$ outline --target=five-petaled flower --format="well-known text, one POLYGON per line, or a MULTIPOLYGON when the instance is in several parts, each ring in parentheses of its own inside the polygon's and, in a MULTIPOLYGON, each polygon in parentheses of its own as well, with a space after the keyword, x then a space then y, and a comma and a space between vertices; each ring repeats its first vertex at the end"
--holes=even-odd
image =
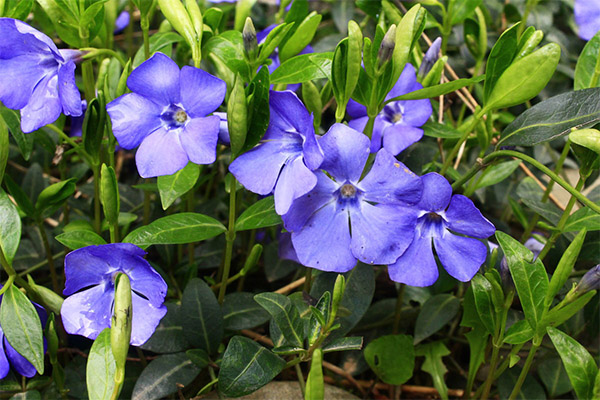
MULTIPOLYGON (((393 101, 386 104, 383 109, 375 119, 371 143, 371 152, 377 152, 382 146, 395 156, 422 138, 424 133, 420 126, 426 123, 432 113, 432 108, 429 99, 421 100, 407 100, 393 101)), ((404 94, 424 88, 421 84, 417 82, 415 70, 411 64, 407 64, 397 82, 386 97, 386 101, 404 94)), ((366 107, 351 99, 346 110, 353 120, 349 121, 349 126, 363 132, 368 120, 366 107)))
POLYGON ((218 108, 224 100, 226 89, 225 82, 200 69, 185 65, 180 71, 176 63, 162 53, 156 53, 132 72, 127 81, 127 85, 133 92, 121 96, 107 105, 107 111, 110 116, 114 135, 122 148, 131 149, 139 146, 136 156, 136 162, 139 174, 145 178, 172 174, 186 166, 189 161, 199 164, 209 164, 215 161, 220 118, 214 115, 206 116, 218 108))
POLYGON ((310 191, 317 183, 317 177, 313 171, 320 167, 323 157, 323 152, 315 135, 312 116, 293 92, 289 91, 278 92, 270 91, 270 121, 269 126, 261 143, 255 148, 241 155, 230 164, 229 170, 248 190, 263 195, 274 193, 275 207, 277 213, 283 215, 288 211, 293 201, 310 191))
POLYGON ((419 209, 418 220, 412 243, 396 262, 389 265, 388 271, 392 280, 414 286, 430 286, 438 279, 438 269, 433 253, 433 246, 442 265, 451 276, 463 282, 469 281, 477 272, 487 256, 488 250, 484 243, 474 238, 486 238, 495 233, 495 227, 480 212, 469 198, 461 195, 452 195, 452 188, 445 178, 436 173, 430 173, 421 177, 423 184, 423 194, 421 200, 415 207, 419 209), (473 236, 466 237, 458 235, 473 236))
POLYGON ((365 135, 342 124, 335 124, 319 141, 326 157, 320 167, 330 175, 317 171, 317 183, 313 190, 296 200, 283 218, 285 228, 292 233, 292 242, 298 258, 303 265, 326 271, 345 272, 353 268, 358 260, 370 264, 388 264, 394 262, 411 243, 417 219, 417 210, 409 206, 418 202, 421 197, 422 184, 420 179, 385 149, 380 150, 369 173, 360 181, 361 176, 369 155, 369 140, 365 135))
POLYGON ((585 40, 590 40, 600 29, 600 1, 596 0, 575 0, 574 9, 575 21, 578 26, 578 36, 585 40))
POLYGON ((49 37, 21 21, 9 18, 0 18, 0 83, 0 99, 6 107, 21 110, 21 130, 27 134, 55 121, 62 113, 72 116, 82 116, 81 97, 75 82, 75 64, 73 60, 80 56, 81 52, 73 50, 59 50, 49 37))
POLYGON ((94 340, 105 328, 110 327, 114 303, 115 287, 114 281, 119 272, 126 274, 130 279, 132 291, 132 320, 131 345, 140 346, 149 339, 168 310, 163 303, 167 292, 167 285, 163 279, 143 257, 146 253, 134 244, 118 243, 85 247, 69 253, 65 258, 65 272, 66 282, 63 294, 69 296, 64 302, 61 309, 61 315, 64 327, 68 333, 81 335, 94 340))

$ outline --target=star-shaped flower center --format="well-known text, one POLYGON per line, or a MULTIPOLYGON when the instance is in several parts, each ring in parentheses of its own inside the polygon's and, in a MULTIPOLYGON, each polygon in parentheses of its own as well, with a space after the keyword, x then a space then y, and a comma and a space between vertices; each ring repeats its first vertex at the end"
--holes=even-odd
POLYGON ((340 189, 341 196, 347 198, 354 197, 356 194, 357 190, 355 186, 351 184, 344 184, 340 189))
POLYGON ((185 125, 188 121, 189 117, 185 110, 179 105, 171 104, 163 110, 161 115, 161 119, 164 125, 169 129, 177 129, 185 125))

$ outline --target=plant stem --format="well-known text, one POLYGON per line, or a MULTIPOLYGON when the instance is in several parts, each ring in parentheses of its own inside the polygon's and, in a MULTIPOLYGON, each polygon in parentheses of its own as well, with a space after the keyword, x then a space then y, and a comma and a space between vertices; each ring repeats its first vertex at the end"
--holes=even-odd
POLYGON ((149 24, 148 15, 147 13, 143 15, 141 15, 140 24, 142 32, 143 38, 144 59, 147 60, 150 56, 150 51, 149 28, 149 24))
POLYGON ((94 186, 94 227, 97 234, 101 234, 101 215, 100 192, 100 170, 98 166, 93 166, 94 186))
POLYGON ((312 272, 312 268, 306 267, 305 273, 305 277, 306 279, 304 283, 304 290, 306 293, 310 293, 311 288, 311 284, 312 278, 311 279, 312 272))
POLYGON ((514 400, 519 393, 522 385, 528 373, 533 361, 535 355, 540 345, 535 343, 534 339, 534 343, 530 349, 526 360, 524 366, 512 391, 509 397, 509 400, 514 400))
POLYGON ((483 114, 481 111, 475 114, 471 123, 467 128, 461 137, 455 145, 448 156, 446 158, 443 164, 442 168, 440 172, 441 175, 445 175, 448 169, 451 165, 454 158, 459 151, 461 146, 468 138, 471 132, 474 130, 483 114))
POLYGON ((230 273, 233 248, 233 243, 235 239, 235 229, 236 207, 236 194, 237 182, 233 175, 231 178, 230 194, 229 215, 228 230, 226 233, 226 246, 224 263, 223 268, 223 272, 221 278, 221 284, 218 297, 219 303, 222 304, 225 296, 228 278, 230 273))
POLYGON ((37 224, 41 235, 44 248, 46 253, 47 261, 49 267, 53 289, 56 293, 60 295, 60 287, 54 263, 54 259, 52 255, 52 251, 50 245, 45 229, 43 225, 43 221, 39 220, 37 224))
POLYGON ((596 60, 596 62, 594 72, 591 79, 589 87, 592 88, 597 87, 600 76, 600 55, 596 60))
POLYGON ((396 303, 395 313, 393 327, 393 334, 397 334, 399 331, 399 329, 401 318, 403 302, 403 297, 406 285, 401 283, 398 291, 396 303))

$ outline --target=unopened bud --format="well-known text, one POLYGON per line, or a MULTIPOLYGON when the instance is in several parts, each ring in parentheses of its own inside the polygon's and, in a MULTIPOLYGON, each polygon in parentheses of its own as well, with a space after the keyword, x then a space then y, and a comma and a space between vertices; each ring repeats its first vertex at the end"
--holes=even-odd
POLYGON ((131 337, 132 323, 132 297, 130 280, 126 274, 119 273, 115 280, 115 289, 114 312, 111 325, 111 346, 116 368, 114 381, 117 383, 123 382, 125 370, 125 365, 131 337))
POLYGON ((252 249, 249 256, 248 257, 241 272, 241 275, 244 276, 253 268, 256 266, 261 255, 263 250, 263 246, 260 244, 255 244, 252 249))
POLYGON ((600 289, 600 263, 587 272, 582 278, 576 287, 575 291, 582 294, 591 290, 596 290, 600 289))
POLYGON ((242 34, 243 38, 243 42, 245 51, 249 60, 255 60, 256 56, 258 45, 255 27, 254 26, 250 17, 247 17, 245 23, 242 34))
POLYGON ((379 48, 378 57, 378 69, 381 69, 391 58, 393 54, 395 46, 396 25, 392 24, 389 28, 382 41, 379 48))
POLYGON ((439 36, 432 44, 425 54, 419 68, 418 75, 420 77, 425 77, 439 58, 442 40, 439 36))

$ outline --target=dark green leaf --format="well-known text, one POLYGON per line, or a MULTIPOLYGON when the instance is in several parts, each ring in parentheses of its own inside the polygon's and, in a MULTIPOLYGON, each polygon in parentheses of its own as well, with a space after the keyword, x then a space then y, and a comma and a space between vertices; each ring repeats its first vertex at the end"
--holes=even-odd
POLYGON ((299 55, 291 58, 287 60, 271 74, 271 84, 283 84, 302 83, 308 81, 325 78, 331 79, 331 70, 333 53, 314 53, 299 55))
POLYGON ((570 382, 564 366, 559 358, 553 358, 549 359, 545 359, 537 365, 538 374, 547 390, 549 397, 554 398, 565 394, 572 390, 572 386, 570 382))
POLYGON ((254 299, 254 295, 246 292, 235 292, 227 295, 222 306, 223 312, 223 317, 225 329, 234 330, 250 329, 263 324, 269 320, 270 316, 254 299))
POLYGON ((33 365, 40 374, 44 374, 44 353, 43 336, 41 323, 37 312, 30 300, 15 286, 11 285, 4 294, 0 308, 0 323, 6 339, 13 348, 33 365))
POLYGON ((184 168, 171 175, 165 176, 159 176, 157 179, 157 185, 161 200, 163 210, 166 210, 175 200, 183 195, 193 188, 197 181, 200 174, 200 167, 196 164, 189 162, 184 168))
POLYGON ((115 383, 114 382, 115 372, 116 366, 112 351, 110 337, 110 328, 105 328, 94 341, 88 356, 86 368, 86 378, 88 394, 91 400, 98 400, 111 399, 115 383))
POLYGON ((412 377, 414 368, 415 355, 412 337, 407 335, 387 335, 378 338, 370 342, 364 350, 364 355, 365 359, 371 368, 377 375, 381 379, 388 384, 400 385, 406 382, 412 377))
POLYGON ((210 359, 208 355, 204 350, 200 349, 192 349, 186 351, 186 354, 190 359, 198 368, 203 369, 210 364, 210 359))
POLYGON ((281 224, 281 217, 275 212, 275 208, 273 196, 269 196, 256 202, 243 212, 238 218, 235 224, 236 231, 264 228, 281 224))
MULTIPOLYGON (((516 400, 520 400, 543 399, 547 398, 543 388, 534 377, 533 374, 527 374, 521 388, 516 396, 516 400)), ((500 377, 497 382, 498 390, 501 399, 508 399, 514 388, 522 369, 518 366, 514 366, 506 370, 500 377)))
POLYGON ((587 304, 594 296, 597 291, 593 290, 582 295, 575 300, 560 308, 556 308, 549 311, 548 313, 542 321, 542 326, 549 326, 554 327, 559 326, 573 316, 587 304))
POLYGON ((458 1, 452 3, 454 6, 450 12, 452 16, 451 21, 451 25, 455 25, 462 22, 474 12, 477 7, 481 4, 482 0, 464 0, 458 1))
POLYGON ((448 389, 445 383, 444 379, 447 369, 442 361, 442 357, 451 354, 443 342, 437 341, 436 342, 424 344, 417 347, 415 352, 417 356, 425 356, 425 360, 421 368, 424 371, 428 373, 432 376, 434 385, 443 400, 448 400, 448 389))
POLYGON ((432 121, 428 121, 425 125, 422 126, 425 135, 431 137, 447 139, 458 139, 462 136, 462 132, 459 131, 450 126, 432 121))
POLYGON ((192 346, 205 350, 210 354, 215 353, 221 341, 223 334, 223 317, 221 308, 211 288, 202 280, 198 278, 194 278, 189 282, 184 291, 182 298, 182 304, 181 308, 182 322, 184 336, 192 346))
POLYGON ((270 76, 267 68, 261 68, 250 84, 247 89, 249 101, 249 128, 247 133, 243 151, 247 151, 256 145, 263 137, 268 127, 270 116, 269 98, 270 84, 270 76))
POLYGON ((323 293, 316 306, 310 306, 311 315, 309 319, 308 330, 308 336, 309 346, 312 346, 317 340, 322 332, 322 330, 326 325, 328 320, 331 307, 331 293, 327 291, 323 293))
POLYGON ((122 242, 132 243, 144 248, 154 244, 179 244, 190 243, 205 240, 212 237, 217 236, 226 231, 226 228, 218 221, 206 215, 194 213, 180 213, 160 218, 145 226, 139 228, 130 233, 122 242))
POLYGON ((71 178, 71 179, 59 182, 46 187, 38 196, 35 206, 38 215, 43 216, 46 210, 59 206, 70 197, 74 194, 76 186, 75 185, 75 178, 71 178))
POLYGON ((589 208, 585 207, 576 211, 576 212, 569 216, 565 225, 563 229, 564 232, 575 232, 583 230, 584 228, 590 231, 595 231, 600 230, 600 215, 594 211, 589 208))
POLYGON ((323 348, 324 353, 339 351, 357 350, 361 350, 363 345, 363 337, 350 337, 338 338, 328 342, 323 348))
POLYGON ((423 306, 417 318, 415 329, 415 336, 414 340, 416 344, 435 333, 455 317, 459 309, 460 302, 457 298, 449 294, 438 294, 427 300, 423 306))
POLYGON ((511 160, 509 161, 503 162, 486 169, 481 178, 477 183, 475 189, 478 189, 489 186, 494 185, 502 181, 512 175, 514 171, 518 168, 522 161, 520 160, 511 160))
POLYGON ((583 229, 575 238, 563 254, 550 281, 545 300, 545 303, 548 308, 551 304, 553 299, 567 281, 572 271, 583 245, 587 232, 585 228, 583 229))
POLYGON ((484 354, 488 339, 488 335, 484 326, 480 319, 476 307, 472 287, 469 287, 465 293, 463 300, 463 314, 460 326, 473 328, 469 331, 465 335, 469 344, 469 376, 474 379, 476 372, 484 360, 484 354))
POLYGON ((586 44, 582 52, 577 60, 575 71, 574 84, 574 89, 577 90, 585 89, 591 87, 592 79, 600 52, 600 33, 596 33, 586 44))
POLYGON ((533 338, 534 332, 527 320, 522 320, 515 323, 509 327, 505 334, 504 343, 513 344, 513 345, 520 344, 527 342, 533 338))
POLYGON ((114 169, 103 164, 101 169, 100 190, 100 197, 104 212, 106 218, 111 225, 116 225, 118 221, 120 206, 120 200, 116 175, 114 169))
POLYGON ((596 124, 600 119, 600 88, 593 88, 560 94, 537 104, 522 113, 503 130, 498 146, 507 146, 512 145, 531 146, 558 138, 569 133, 573 127, 582 128, 596 124))
POLYGON ((1 184, 4 176, 5 168, 7 164, 9 155, 9 136, 7 127, 0 113, 0 184, 1 184))
POLYGON ((9 109, 1 105, 0 109, 0 113, 19 149, 24 159, 28 161, 31 155, 33 148, 33 135, 25 134, 22 131, 20 125, 20 117, 17 111, 9 109))
MULTIPOLYGON (((180 35, 174 32, 158 32, 150 36, 149 48, 150 50, 150 55, 163 50, 174 44, 182 41, 184 39, 180 35)), ((138 67, 141 63, 145 61, 144 52, 143 48, 140 48, 136 54, 133 60, 133 67, 138 67)), ((141 0, 141 3, 146 4, 146 3, 151 4, 151 2, 145 0, 141 0)))
POLYGON ((219 373, 219 379, 218 386, 221 393, 230 397, 239 397, 253 392, 266 384, 276 377, 286 364, 284 360, 279 357, 250 339, 240 336, 234 336, 230 341, 224 354, 219 373))
MULTIPOLYGON (((182 324, 182 307, 175 303, 166 303, 167 310, 167 314, 161 319, 160 323, 148 341, 141 346, 142 349, 162 354, 167 353, 174 353, 184 351, 190 347, 190 346, 184 335, 182 324)), ((192 361, 195 360, 191 357, 192 361)))
POLYGON ((432 98, 438 97, 458 90, 462 88, 486 79, 484 74, 476 77, 467 79, 467 78, 460 79, 421 89, 399 96, 386 100, 387 103, 394 101, 405 100, 414 100, 432 98))
POLYGON ((133 400, 153 400, 162 398, 176 392, 180 389, 180 385, 185 386, 192 382, 198 374, 200 370, 188 357, 185 353, 172 354, 162 355, 153 360, 149 364, 142 372, 135 384, 132 397, 133 400))
POLYGON ((39 391, 35 390, 29 390, 25 392, 21 392, 14 395, 9 399, 11 400, 42 400, 42 397, 39 391))
POLYGON ((273 320, 280 330, 288 344, 299 347, 303 346, 304 338, 304 325, 303 321, 300 317, 297 309, 286 296, 276 293, 271 293, 267 292, 258 294, 254 296, 254 300, 269 312, 273 320))
POLYGON ((19 216, 18 211, 5 192, 0 187, 0 248, 9 264, 11 264, 17 251, 21 236, 21 220, 19 216))
POLYGON ((499 78, 506 69, 510 66, 517 51, 518 41, 517 34, 518 24, 516 24, 503 32, 492 48, 487 60, 485 73, 486 77, 484 88, 484 102, 486 103, 499 78))
POLYGON ((55 237, 56 240, 71 250, 75 250, 84 247, 94 245, 102 245, 107 243, 101 236, 92 231, 86 230, 75 230, 73 231, 65 232, 55 237))
POLYGON ((482 322, 489 334, 494 335, 496 330, 494 305, 492 303, 492 299, 491 294, 492 290, 492 286, 488 280, 483 276, 478 274, 473 277, 471 283, 475 304, 481 323, 482 322))

